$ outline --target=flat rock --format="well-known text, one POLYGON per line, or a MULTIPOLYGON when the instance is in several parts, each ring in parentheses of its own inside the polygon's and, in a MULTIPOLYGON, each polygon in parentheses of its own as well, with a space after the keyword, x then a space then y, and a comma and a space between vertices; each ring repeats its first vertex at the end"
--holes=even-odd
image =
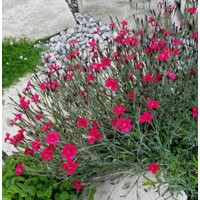
POLYGON ((48 2, 44 0, 3 0, 2 5, 2 38, 9 37, 14 37, 19 38, 24 36, 28 38, 33 40, 51 36, 56 34, 63 30, 68 29, 66 28, 72 27, 76 24, 75 20, 67 4, 64 0, 48 0, 48 2))
MULTIPOLYGON (((166 199, 171 200, 175 199, 173 197, 177 200, 187 200, 187 196, 186 196, 185 192, 182 191, 178 196, 178 194, 174 194, 174 196, 170 198, 171 194, 169 192, 167 193, 163 196, 158 194, 158 187, 153 188, 149 188, 149 186, 144 186, 143 183, 147 181, 142 174, 141 176, 137 176, 139 175, 133 176, 130 174, 123 177, 117 179, 113 181, 107 181, 98 186, 94 195, 94 200, 138 200, 164 200, 166 199)), ((154 175, 150 173, 147 173, 144 175, 153 181, 157 180, 156 179, 154 175)), ((162 194, 166 189, 166 185, 162 187, 161 186, 160 194, 162 194)), ((83 199, 87 200, 87 198, 83 199)))
MULTIPOLYGON (((151 16, 150 15, 149 8, 157 13, 159 12, 157 5, 160 1, 161 0, 150 0, 152 1, 143 0, 137 1, 139 0, 131 0, 133 1, 127 0, 100 0, 96 1, 92 0, 78 0, 79 7, 80 13, 85 13, 87 12, 91 14, 95 19, 100 20, 104 22, 109 24, 111 22, 109 16, 110 14, 114 21, 116 21, 115 17, 116 17, 120 20, 118 21, 127 20, 129 24, 129 27, 133 28, 137 27, 137 25, 133 19, 133 13, 136 17, 143 18, 144 20, 145 15, 151 16)), ((180 24, 180 17, 177 12, 176 13, 172 19, 172 22, 175 22, 176 26, 180 24)), ((184 9, 186 0, 180 0, 181 6, 181 10, 182 14, 184 9)), ((167 3, 168 7, 170 5, 174 6, 175 4, 175 0, 168 0, 167 3)), ((101 26, 105 25, 101 22, 100 23, 99 22, 100 26, 101 26)))

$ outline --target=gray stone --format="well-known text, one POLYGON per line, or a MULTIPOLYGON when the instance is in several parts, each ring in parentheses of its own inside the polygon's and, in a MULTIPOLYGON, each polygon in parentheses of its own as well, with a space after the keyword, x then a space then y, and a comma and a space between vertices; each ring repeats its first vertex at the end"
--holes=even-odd
POLYGON ((82 36, 82 33, 78 33, 77 32, 76 37, 78 37, 78 38, 82 36))
POLYGON ((103 42, 102 44, 99 44, 100 49, 103 50, 105 46, 104 46, 103 42))
POLYGON ((49 50, 53 52, 55 50, 54 47, 50 47, 49 50))
POLYGON ((92 38, 94 36, 91 34, 86 34, 86 36, 92 38))
POLYGON ((55 51, 59 51, 61 47, 61 42, 60 41, 56 44, 55 49, 55 51))
POLYGON ((64 0, 48 0, 48 6, 46 0, 11 0, 13 1, 7 0, 3 0, 2 9, 2 37, 14 37, 19 38, 24 36, 28 38, 33 40, 51 36, 60 32, 61 31, 66 29, 75 25, 76 23, 70 10, 67 4, 64 0))
POLYGON ((61 35, 61 37, 62 41, 66 41, 67 39, 66 35, 61 35))
POLYGON ((103 35, 108 38, 112 37, 113 36, 111 32, 105 32, 103 35))
MULTIPOLYGON (((147 181, 144 177, 143 175, 139 176, 137 175, 133 176, 131 173, 127 175, 114 180, 109 180, 99 185, 96 189, 96 191, 94 195, 94 200, 122 200, 120 199, 127 200, 140 200, 138 199, 145 200, 163 200, 165 199, 172 200, 174 199, 168 191, 163 197, 161 193, 164 193, 166 189, 167 185, 166 183, 165 185, 160 187, 160 196, 159 194, 157 185, 154 187, 144 186, 143 183, 147 181)), ((186 196, 185 192, 181 191, 181 194, 174 193, 174 195, 175 199, 180 200, 187 200, 187 196, 186 196)), ((148 173, 144 175, 153 181, 157 181, 154 175, 150 173, 148 173)), ((88 200, 88 198, 84 198, 84 200, 88 200)))
MULTIPOLYGON (((142 1, 135 0, 129 1, 131 0, 108 0, 100 0, 96 1, 92 0, 78 0, 80 13, 90 12, 90 13, 93 17, 102 21, 98 21, 100 26, 104 26, 103 22, 108 23, 108 25, 111 21, 109 16, 110 14, 114 21, 116 21, 115 17, 116 17, 120 20, 118 21, 126 20, 128 23, 130 28, 135 28, 136 24, 133 17, 133 13, 136 17, 142 18, 146 15, 150 15, 149 8, 157 13, 159 12, 157 5, 159 2, 159 0, 149 0, 151 1, 141 0, 142 1)), ((178 10, 173 18, 172 16, 172 22, 175 22, 176 25, 180 24, 180 15, 178 15, 178 10)), ((183 13, 185 8, 186 0, 180 0, 181 6, 180 10, 182 14, 183 13)), ((175 0, 167 0, 167 6, 172 5, 172 6, 175 4, 175 0)))
POLYGON ((68 28, 67 33, 71 35, 74 34, 75 30, 73 29, 69 29, 68 28))
POLYGON ((66 34, 66 32, 65 31, 61 31, 60 34, 61 36, 66 34))
POLYGON ((98 25, 96 23, 92 23, 91 22, 90 27, 96 27, 98 25))
POLYGON ((107 28, 107 26, 102 26, 100 29, 100 31, 106 30, 107 28))
POLYGON ((60 35, 56 35, 55 37, 54 35, 54 42, 58 42, 60 39, 60 35))
POLYGON ((95 20, 93 18, 89 18, 89 22, 95 22, 95 20))
POLYGON ((76 32, 81 32, 83 29, 83 27, 79 25, 76 25, 74 29, 76 32))
POLYGON ((66 54, 66 49, 62 47, 60 50, 60 53, 64 55, 66 54))

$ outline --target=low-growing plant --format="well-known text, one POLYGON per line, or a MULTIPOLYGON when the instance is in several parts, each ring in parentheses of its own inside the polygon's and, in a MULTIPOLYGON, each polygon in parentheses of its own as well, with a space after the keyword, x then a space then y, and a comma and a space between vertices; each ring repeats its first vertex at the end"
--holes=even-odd
POLYGON ((17 164, 19 169, 19 163, 26 163, 27 166, 31 166, 37 168, 37 164, 34 159, 30 156, 21 156, 13 155, 8 157, 7 157, 3 166, 2 173, 3 171, 2 184, 2 188, 3 200, 24 200, 22 199, 31 200, 35 199, 46 200, 51 200, 55 199, 64 200, 72 200, 76 199, 76 193, 71 182, 69 181, 54 179, 50 176, 46 176, 45 174, 41 174, 37 175, 37 174, 28 173, 28 171, 21 176, 17 176, 19 175, 15 169, 17 164))
MULTIPOLYGON (((197 120, 198 115, 197 98, 197 45, 198 41, 196 7, 195 3, 194 6, 187 8, 185 16, 182 21, 180 29, 172 25, 166 29, 160 22, 160 18, 152 14, 146 21, 137 21, 143 25, 143 29, 133 30, 128 29, 128 25, 125 20, 117 25, 112 21, 110 25, 117 35, 113 40, 108 40, 108 48, 104 51, 99 50, 98 41, 93 39, 89 42, 89 58, 87 62, 82 62, 79 49, 74 49, 75 40, 71 41, 72 45, 71 51, 67 53, 66 59, 60 60, 61 64, 49 62, 49 57, 43 58, 49 66, 49 70, 46 74, 46 81, 41 80, 36 74, 28 83, 23 92, 19 96, 19 103, 14 101, 17 111, 11 125, 16 124, 20 129, 17 135, 11 136, 8 132, 5 140, 17 147, 19 155, 24 154, 30 156, 38 162, 37 168, 24 163, 16 168, 20 173, 44 174, 53 178, 66 180, 71 179, 75 188, 80 191, 84 186, 88 187, 112 177, 131 171, 135 174, 142 171, 149 171, 157 176, 157 183, 161 185, 167 183, 170 187, 165 191, 178 192, 184 190, 191 200, 197 198, 197 120)), ((94 34, 99 34, 97 30, 94 34)))
POLYGON ((39 52, 41 52, 42 48, 33 48, 34 44, 38 42, 34 41, 31 41, 25 38, 17 41, 16 39, 12 38, 7 38, 3 40, 2 47, 2 73, 3 71, 2 78, 2 87, 4 88, 8 87, 17 82, 19 78, 20 78, 28 73, 34 72, 35 68, 36 69, 37 65, 41 63, 39 52))

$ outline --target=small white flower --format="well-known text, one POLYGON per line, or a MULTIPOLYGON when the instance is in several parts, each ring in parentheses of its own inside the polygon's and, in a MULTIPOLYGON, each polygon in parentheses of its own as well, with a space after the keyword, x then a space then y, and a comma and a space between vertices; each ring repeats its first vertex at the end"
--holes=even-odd
POLYGON ((9 65, 9 62, 7 62, 6 65, 9 65))
POLYGON ((18 57, 21 59, 23 59, 23 56, 18 57))
POLYGON ((24 60, 27 60, 27 58, 24 58, 24 60))

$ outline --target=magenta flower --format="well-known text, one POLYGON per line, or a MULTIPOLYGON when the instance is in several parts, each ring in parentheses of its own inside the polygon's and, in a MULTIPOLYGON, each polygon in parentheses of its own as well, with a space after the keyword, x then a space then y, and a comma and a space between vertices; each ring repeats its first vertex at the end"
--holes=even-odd
POLYGON ((78 166, 78 163, 75 162, 71 160, 67 160, 67 163, 63 163, 62 166, 62 167, 67 173, 67 175, 72 175, 72 172, 73 174, 76 170, 78 166))
POLYGON ((31 97, 31 101, 35 103, 38 102, 39 96, 40 95, 36 94, 31 97))
POLYGON ((51 160, 53 158, 52 151, 49 149, 45 149, 40 153, 42 154, 40 154, 43 159, 43 160, 48 161, 46 160, 51 160))
POLYGON ((42 144, 39 139, 35 139, 37 140, 31 142, 31 144, 32 150, 37 151, 41 148, 40 147, 42 144))
POLYGON ((149 101, 147 104, 147 108, 152 109, 158 109, 159 103, 159 101, 151 100, 153 101, 149 101))
POLYGON ((113 110, 116 115, 120 115, 123 114, 126 109, 126 107, 122 105, 117 105, 113 108, 115 109, 113 110))
POLYGON ((192 113, 193 111, 192 115, 194 118, 198 118, 198 107, 196 106, 194 107, 192 107, 192 113))
POLYGON ((52 131, 54 132, 47 133, 46 136, 46 142, 47 144, 51 144, 56 145, 57 143, 60 139, 60 137, 56 131, 52 131))
POLYGON ((70 145, 65 144, 64 147, 64 149, 61 153, 61 155, 67 159, 67 160, 74 159, 75 153, 76 155, 78 153, 78 149, 76 148, 74 144, 68 144, 70 145))
POLYGON ((120 118, 120 120, 119 118, 115 124, 115 125, 118 130, 119 128, 121 132, 124 133, 128 131, 132 130, 131 120, 127 118, 120 118))
POLYGON ((113 91, 115 91, 118 87, 118 80, 116 79, 108 78, 106 81, 106 82, 105 86, 109 88, 113 91))
POLYGON ((15 172, 16 176, 19 176, 23 173, 24 169, 22 164, 18 164, 16 167, 15 172))
POLYGON ((78 118, 77 121, 77 127, 81 127, 85 129, 87 129, 88 123, 87 119, 83 117, 84 118, 78 118))
POLYGON ((73 185, 74 187, 77 191, 83 189, 83 185, 82 185, 81 181, 80 181, 76 179, 76 180, 73 181, 73 185))
POLYGON ((152 121, 152 114, 147 111, 143 112, 140 116, 140 122, 141 124, 146 122, 151 123, 152 121))
POLYGON ((170 71, 166 71, 166 73, 168 77, 169 78, 173 80, 175 80, 177 77, 178 76, 174 73, 170 71))
POLYGON ((96 128, 92 128, 88 133, 89 138, 88 141, 89 144, 93 144, 95 141, 96 140, 101 140, 102 139, 102 135, 100 134, 98 129, 96 128))
POLYGON ((153 172, 151 173, 156 174, 157 171, 160 170, 160 165, 159 167, 156 163, 152 163, 148 165, 148 171, 153 172))

